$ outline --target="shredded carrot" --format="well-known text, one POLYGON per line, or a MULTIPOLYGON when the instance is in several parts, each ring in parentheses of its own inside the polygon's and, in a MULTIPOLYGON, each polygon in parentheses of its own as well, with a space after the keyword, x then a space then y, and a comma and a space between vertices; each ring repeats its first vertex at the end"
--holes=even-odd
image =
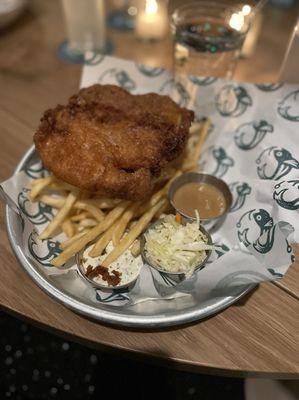
POLYGON ((178 224, 182 224, 182 218, 181 214, 177 213, 176 212, 175 220, 178 224))

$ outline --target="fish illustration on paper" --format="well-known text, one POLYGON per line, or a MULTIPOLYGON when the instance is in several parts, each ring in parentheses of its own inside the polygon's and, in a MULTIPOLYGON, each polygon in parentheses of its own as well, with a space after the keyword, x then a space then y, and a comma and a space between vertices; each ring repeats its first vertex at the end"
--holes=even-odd
POLYGON ((266 179, 279 180, 284 176, 290 173, 291 170, 295 169, 299 169, 299 163, 292 155, 288 150, 276 146, 272 146, 262 151, 262 152, 256 161, 257 166, 257 170, 258 176, 262 179, 266 179))
POLYGON ((268 83, 264 84, 256 84, 256 87, 261 90, 265 92, 272 92, 277 90, 283 86, 283 84, 281 83, 268 83))
POLYGON ((177 282, 174 280, 172 280, 170 275, 166 273, 159 271, 158 272, 159 274, 162 279, 163 283, 167 286, 168 286, 172 287, 177 285, 177 282))
POLYGON ((244 213, 236 225, 238 229, 237 232, 239 240, 247 247, 252 244, 255 250, 263 254, 268 252, 272 249, 274 241, 275 230, 276 226, 274 226, 273 219, 268 212, 264 209, 253 209, 244 213))
POLYGON ((138 70, 143 74, 148 77, 156 77, 160 75, 164 72, 164 69, 160 67, 156 67, 150 66, 144 64, 138 63, 135 64, 138 70))
POLYGON ((232 84, 230 84, 223 87, 217 95, 215 101, 216 107, 220 114, 225 117, 237 117, 243 114, 247 109, 247 108, 253 104, 252 99, 245 88, 241 86, 237 86, 232 84))
POLYGON ((99 77, 98 82, 107 84, 108 83, 117 85, 128 91, 132 91, 136 89, 136 84, 135 82, 129 75, 126 71, 118 68, 112 68, 107 70, 99 77))
POLYGON ((173 79, 170 79, 163 83, 163 84, 160 88, 159 93, 164 95, 168 95, 182 107, 187 107, 189 102, 190 102, 190 96, 188 92, 182 83, 173 79))
POLYGON ((218 79, 215 77, 201 77, 193 75, 190 75, 189 78, 190 81, 195 84, 199 86, 207 86, 215 82, 218 79))
POLYGON ((211 254, 206 264, 208 264, 212 263, 230 251, 230 248, 224 243, 215 242, 214 245, 215 246, 211 253, 211 254))
POLYGON ((259 121, 254 121, 247 123, 245 123, 238 127, 235 133, 234 138, 236 144, 240 149, 245 150, 250 150, 257 146, 263 139, 267 133, 272 133, 274 129, 273 125, 268 123, 264 119, 259 121))
POLYGON ((102 303, 106 303, 119 302, 124 303, 124 304, 130 301, 130 297, 128 295, 129 290, 127 288, 123 289, 118 289, 112 290, 112 293, 107 293, 101 292, 98 290, 96 290, 96 300, 102 303))
POLYGON ((207 157, 205 162, 201 163, 201 168, 206 170, 213 175, 217 176, 219 178, 223 177, 227 173, 228 169, 234 165, 234 160, 228 156, 224 148, 220 147, 211 146, 207 151, 206 156, 207 157))
POLYGON ((289 121, 298 122, 299 120, 299 90, 297 90, 290 93, 286 96, 284 98, 278 105, 278 109, 277 110, 280 116, 284 118, 289 121))
POLYGON ((278 205, 288 210, 299 210, 299 179, 290 180, 286 181, 284 180, 278 183, 274 187, 273 198, 278 205))
POLYGON ((233 197, 233 201, 232 205, 229 212, 233 212, 237 211, 243 207, 245 203, 247 197, 251 192, 252 190, 248 183, 236 181, 230 184, 229 187, 233 197))
POLYGON ((84 64, 92 66, 100 64, 105 59, 105 55, 101 54, 97 52, 86 52, 84 58, 84 64))
POLYGON ((25 168, 22 170, 29 178, 36 179, 45 177, 49 175, 49 172, 43 167, 41 162, 36 163, 31 165, 28 165, 26 164, 25 168))
POLYGON ((28 194, 31 190, 27 188, 23 188, 19 194, 17 200, 19 208, 22 212, 32 223, 36 225, 40 225, 49 222, 54 216, 52 207, 41 202, 32 203, 28 198, 28 194))
POLYGON ((52 267, 51 261, 62 252, 59 242, 51 239, 44 240, 40 240, 36 231, 33 231, 30 235, 28 241, 28 249, 32 257, 41 264, 46 267, 52 267), (40 255, 41 249, 43 249, 43 255, 40 255), (34 249, 38 247, 38 252, 34 249))

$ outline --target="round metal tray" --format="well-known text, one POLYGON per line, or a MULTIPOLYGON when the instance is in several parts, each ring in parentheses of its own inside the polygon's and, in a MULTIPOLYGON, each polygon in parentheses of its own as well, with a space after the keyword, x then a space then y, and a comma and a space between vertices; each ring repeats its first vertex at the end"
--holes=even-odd
MULTIPOLYGON (((16 257, 24 269, 40 288, 58 302, 79 313, 102 322, 117 326, 121 326, 145 328, 159 328, 184 324, 205 318, 221 311, 234 303, 251 290, 256 285, 252 284, 235 289, 233 296, 228 296, 210 297, 205 294, 201 297, 199 296, 196 302, 186 300, 186 297, 165 301, 152 301, 139 303, 135 305, 117 307, 102 303, 96 304, 93 302, 65 290, 51 275, 47 275, 44 271, 33 264, 26 256, 23 248, 17 244, 19 242, 16 235, 19 230, 20 220, 15 213, 7 205, 6 210, 6 215, 7 231, 11 246, 16 257)), ((16 168, 15 173, 21 172, 21 170, 39 160, 38 156, 33 145, 23 157, 16 168)), ((78 280, 82 279, 78 276, 78 280)))

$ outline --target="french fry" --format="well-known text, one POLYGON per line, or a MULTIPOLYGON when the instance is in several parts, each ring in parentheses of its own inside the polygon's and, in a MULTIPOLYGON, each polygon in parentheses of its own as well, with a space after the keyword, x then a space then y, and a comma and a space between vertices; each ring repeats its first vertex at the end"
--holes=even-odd
POLYGON ((189 130, 190 135, 196 134, 200 131, 202 124, 202 122, 193 122, 189 130))
POLYGON ((99 223, 95 220, 90 218, 91 219, 84 219, 79 222, 78 227, 80 228, 93 227, 97 225, 99 223))
MULTIPOLYGON (((94 205, 90 203, 86 200, 79 200, 77 201, 76 201, 73 207, 76 209, 85 210, 89 212, 97 221, 101 221, 104 219, 104 215, 103 211, 98 208, 94 205)), ((40 201, 53 207, 58 209, 63 207, 66 198, 62 197, 56 197, 48 195, 44 194, 46 195, 41 195, 39 198, 40 201)))
POLYGON ((90 198, 92 194, 88 191, 84 189, 81 189, 80 195, 80 199, 82 200, 86 200, 90 199, 90 198))
POLYGON ((158 209, 158 210, 154 216, 155 219, 157 219, 164 213, 168 211, 171 207, 170 203, 167 201, 166 203, 162 205, 160 209, 158 209))
POLYGON ((61 187, 57 182, 54 181, 46 188, 47 192, 52 193, 50 192, 55 193, 59 192, 61 195, 66 196, 68 194, 69 190, 67 190, 61 187))
POLYGON ((33 179, 31 182, 31 186, 33 186, 31 187, 39 185, 45 181, 45 179, 49 178, 49 176, 46 177, 33 179))
POLYGON ((73 237, 76 231, 74 224, 72 223, 70 219, 66 219, 62 224, 62 230, 66 235, 69 238, 73 237))
POLYGON ((132 229, 136 224, 138 221, 139 220, 134 220, 130 222, 128 226, 128 229, 132 229))
POLYGON ((39 197, 39 201, 43 202, 43 203, 55 208, 62 208, 65 202, 66 198, 67 197, 60 197, 62 196, 56 197, 45 194, 40 196, 39 197))
POLYGON ((189 172, 195 170, 198 166, 197 162, 195 162, 192 160, 188 162, 185 162, 183 166, 182 167, 182 172, 189 172))
POLYGON ((194 150, 193 156, 193 160, 196 162, 197 162, 201 154, 202 150, 204 144, 211 124, 209 119, 207 119, 204 123, 200 132, 200 136, 198 141, 194 150))
POLYGON ((129 232, 121 241, 118 246, 114 248, 104 260, 102 263, 102 266, 107 267, 119 257, 123 253, 127 250, 136 239, 143 231, 147 226, 150 221, 151 221, 155 214, 167 201, 166 199, 162 199, 154 206, 142 216, 133 228, 129 232))
POLYGON ((95 197, 95 198, 88 199, 87 201, 101 209, 108 209, 113 208, 117 205, 120 204, 121 200, 119 199, 114 199, 104 198, 98 197, 100 198, 95 197))
POLYGON ((62 223, 70 212, 72 208, 73 205, 77 199, 78 195, 78 190, 75 192, 70 192, 66 199, 64 204, 63 206, 58 212, 53 219, 47 226, 44 231, 43 231, 39 237, 43 240, 49 238, 54 232, 62 223))
POLYGON ((183 173, 179 170, 178 170, 168 182, 164 187, 154 194, 152 196, 150 200, 150 203, 152 206, 156 204, 160 199, 166 195, 169 188, 174 179, 183 173))
POLYGON ((131 250, 131 254, 135 257, 139 256, 141 252, 141 244, 139 239, 136 239, 136 240, 131 247, 130 252, 131 250))
POLYGON ((200 135, 198 140, 194 148, 190 154, 191 159, 187 158, 183 164, 182 167, 182 171, 185 172, 190 171, 196 169, 198 165, 198 161, 200 157, 202 150, 204 144, 207 136, 210 125, 210 121, 209 119, 204 122, 200 131, 200 135))
POLYGON ((136 212, 140 206, 140 204, 139 203, 135 203, 128 209, 127 209, 118 222, 117 225, 114 230, 112 238, 113 244, 114 247, 118 245, 125 232, 127 227, 129 223, 134 217, 136 214, 136 212))
POLYGON ((89 231, 81 238, 80 238, 75 242, 70 245, 61 253, 55 258, 51 262, 53 266, 60 267, 68 260, 83 248, 90 242, 97 238, 100 234, 104 232, 122 215, 126 208, 130 205, 130 201, 123 201, 116 207, 109 212, 102 221, 98 223, 98 225, 93 228, 89 231))
POLYGON ((79 239, 83 237, 88 231, 88 229, 86 229, 76 234, 72 237, 68 239, 61 243, 60 244, 60 248, 64 250, 66 248, 70 245, 75 242, 79 239))
POLYGON ((31 190, 29 196, 31 201, 35 200, 35 199, 43 189, 45 189, 53 180, 53 176, 49 176, 45 178, 38 179, 32 182, 32 185, 31 190))
POLYGON ((89 256, 93 257, 100 256, 107 246, 112 239, 113 233, 116 227, 112 225, 98 240, 89 253, 89 256))
POLYGON ((53 182, 52 188, 53 187, 62 190, 72 191, 76 191, 77 189, 78 188, 66 182, 60 180, 56 178, 55 179, 53 182))
MULTIPOLYGON (((112 242, 114 247, 118 244, 120 240, 123 235, 127 225, 128 225, 129 221, 128 221, 126 225, 122 220, 119 220, 117 223, 113 232, 112 238, 112 242)), ((124 212, 123 217, 125 216, 125 213, 124 212)), ((126 221, 126 216, 125 219, 126 221)))
POLYGON ((77 214, 76 214, 70 217, 70 220, 73 222, 80 222, 82 220, 90 218, 91 216, 88 212, 84 211, 77 214))
POLYGON ((172 163, 164 169, 161 171, 161 175, 156 179, 155 184, 158 186, 160 183, 165 185, 168 180, 171 179, 176 172, 179 168, 178 168, 181 163, 177 162, 176 164, 172 163))
POLYGON ((169 188, 173 180, 177 177, 182 174, 182 170, 178 170, 172 177, 164 187, 163 187, 158 191, 154 193, 150 199, 146 203, 142 204, 136 213, 136 216, 141 216, 155 205, 159 201, 164 197, 166 196, 169 188))
POLYGON ((96 220, 100 222, 101 221, 104 219, 104 215, 106 215, 101 210, 94 205, 89 203, 85 200, 79 200, 74 204, 74 208, 88 211, 96 220))

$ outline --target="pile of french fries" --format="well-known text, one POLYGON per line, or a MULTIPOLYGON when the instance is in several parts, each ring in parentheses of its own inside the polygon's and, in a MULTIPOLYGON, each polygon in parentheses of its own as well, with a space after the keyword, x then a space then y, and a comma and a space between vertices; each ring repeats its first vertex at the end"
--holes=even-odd
POLYGON ((172 181, 182 173, 196 169, 198 162, 210 125, 209 120, 201 123, 192 124, 188 141, 184 155, 179 165, 170 167, 167 172, 167 183, 159 190, 152 195, 150 199, 143 203, 100 197, 96 197, 92 194, 81 191, 75 187, 57 179, 53 175, 31 181, 30 201, 39 201, 57 209, 57 213, 40 235, 40 239, 48 239, 63 231, 67 238, 61 245, 62 252, 52 260, 53 266, 60 267, 89 244, 94 243, 88 255, 94 257, 100 256, 105 250, 108 244, 112 241, 114 248, 104 259, 100 265, 107 267, 129 248, 135 257, 140 253, 139 236, 145 230, 152 220, 156 219, 170 207, 167 198, 168 189, 172 181))

